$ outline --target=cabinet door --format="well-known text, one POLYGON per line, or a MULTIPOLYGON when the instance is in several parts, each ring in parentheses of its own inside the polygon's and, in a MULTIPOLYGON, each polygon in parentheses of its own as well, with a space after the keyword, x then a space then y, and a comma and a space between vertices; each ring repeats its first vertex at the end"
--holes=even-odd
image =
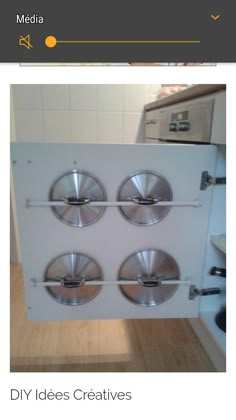
POLYGON ((20 231, 21 251, 23 263, 25 292, 29 319, 33 321, 84 319, 197 317, 199 313, 199 297, 189 300, 190 285, 201 287, 208 223, 213 187, 200 191, 201 173, 207 171, 214 176, 217 150, 215 145, 142 145, 76 144, 29 144, 12 144, 12 157, 17 210, 20 231), (43 286, 33 287, 31 279, 43 283, 46 278, 67 280, 71 282, 66 290, 56 291, 43 286), (91 293, 87 293, 86 286, 76 287, 71 284, 78 278, 98 277, 103 279, 100 289, 91 289, 91 293), (57 192, 57 200, 70 199, 76 202, 76 197, 80 199, 81 207, 59 207, 47 203, 53 196, 52 191, 57 192), (97 217, 99 206, 92 207, 87 200, 95 201, 100 190, 99 185, 103 186, 103 197, 98 199, 105 210, 97 217), (157 283, 161 281, 176 281, 175 285, 157 283), (74 273, 82 265, 87 272, 74 273), (85 221, 85 224, 75 223, 78 208, 78 221, 85 221), (76 175, 65 178, 69 171, 76 175), (74 300, 70 298, 75 287, 74 300), (121 284, 129 280, 132 285, 121 284), (64 264, 69 271, 64 273, 64 264), (79 219, 80 210, 84 217, 79 219))
POLYGON ((158 110, 151 110, 153 111, 148 111, 146 112, 145 125, 145 138, 149 138, 158 139, 159 137, 159 127, 160 111, 158 110))

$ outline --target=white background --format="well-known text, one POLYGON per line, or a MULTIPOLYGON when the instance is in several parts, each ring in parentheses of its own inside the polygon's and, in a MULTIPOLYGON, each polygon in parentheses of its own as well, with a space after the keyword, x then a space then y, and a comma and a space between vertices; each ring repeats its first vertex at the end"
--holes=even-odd
POLYGON ((207 419, 235 418, 236 344, 235 325, 236 305, 235 301, 236 293, 234 254, 235 247, 233 242, 235 235, 234 219, 235 209, 235 160, 236 94, 235 65, 224 65, 216 67, 182 67, 162 68, 148 67, 127 68, 63 67, 59 68, 35 67, 19 67, 15 65, 2 65, 0 71, 0 110, 1 132, 0 149, 1 163, 0 169, 1 179, 1 275, 1 303, 0 307, 1 321, 0 392, 2 416, 30 419, 38 419, 55 417, 59 420, 67 418, 96 417, 100 419, 137 417, 141 419, 149 417, 171 419, 181 418, 181 420, 202 418, 207 419), (228 319, 227 364, 227 373, 119 373, 95 373, 9 373, 9 358, 10 352, 9 337, 9 175, 10 109, 10 84, 30 83, 39 84, 65 83, 65 79, 74 84, 83 83, 109 84, 124 83, 160 84, 165 83, 227 83, 227 131, 228 153, 228 196, 227 200, 228 212, 227 265, 228 273, 227 280, 228 294, 227 311, 228 319), (10 388, 43 389, 73 393, 78 388, 89 391, 90 389, 101 391, 108 388, 113 391, 132 391, 133 399, 129 401, 77 401, 72 399, 68 401, 33 401, 28 402, 10 401, 10 388))

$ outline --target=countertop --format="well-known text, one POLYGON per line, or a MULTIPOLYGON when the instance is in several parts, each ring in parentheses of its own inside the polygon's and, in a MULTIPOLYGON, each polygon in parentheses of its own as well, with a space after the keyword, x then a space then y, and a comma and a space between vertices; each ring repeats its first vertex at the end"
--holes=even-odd
POLYGON ((216 92, 224 90, 226 90, 226 85, 224 84, 203 84, 201 85, 195 85, 182 91, 177 93, 155 101, 145 105, 144 109, 145 111, 149 111, 151 110, 165 107, 165 106, 174 104, 189 100, 195 98, 207 95, 216 92))

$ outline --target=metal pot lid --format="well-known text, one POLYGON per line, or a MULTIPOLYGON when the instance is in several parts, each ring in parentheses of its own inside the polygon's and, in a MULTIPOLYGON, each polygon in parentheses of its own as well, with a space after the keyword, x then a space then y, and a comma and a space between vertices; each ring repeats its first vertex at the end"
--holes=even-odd
POLYGON ((130 222, 137 225, 151 225, 158 222, 167 215, 170 209, 168 206, 153 206, 151 205, 158 201, 172 201, 172 191, 170 185, 163 177, 152 171, 143 171, 141 172, 137 172, 127 177, 120 186, 117 197, 118 201, 132 201, 140 204, 136 206, 124 206, 119 208, 123 216, 130 222))
POLYGON ((86 255, 78 253, 67 253, 69 254, 62 255, 54 259, 47 268, 45 274, 45 282, 54 280, 63 281, 65 285, 55 286, 51 286, 45 287, 52 298, 61 303, 68 305, 78 305, 86 303, 93 299, 99 292, 102 286, 98 285, 83 285, 84 282, 88 283, 91 280, 102 280, 102 272, 100 266, 91 258, 86 255))
POLYGON ((178 287, 178 284, 158 284, 158 281, 171 280, 180 280, 180 273, 179 268, 174 258, 165 252, 160 250, 150 250, 143 250, 129 256, 124 262, 119 270, 118 281, 121 280, 138 280, 138 284, 130 285, 119 285, 120 289, 124 296, 134 303, 143 306, 156 306, 168 300, 176 291, 178 287))
POLYGON ((105 201, 107 200, 105 189, 98 179, 86 172, 75 170, 74 171, 64 174, 55 181, 51 188, 49 195, 49 201, 64 201, 71 205, 65 206, 52 206, 51 208, 56 217, 57 217, 66 224, 76 227, 81 227, 89 225, 96 222, 103 214, 106 208, 102 206, 98 206, 100 207, 85 205, 91 201, 105 201))

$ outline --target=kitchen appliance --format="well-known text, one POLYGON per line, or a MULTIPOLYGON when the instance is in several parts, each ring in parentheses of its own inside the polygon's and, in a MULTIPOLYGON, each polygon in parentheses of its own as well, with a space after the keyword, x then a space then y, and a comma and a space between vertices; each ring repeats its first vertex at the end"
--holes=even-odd
POLYGON ((170 108, 160 112, 160 126, 159 139, 162 140, 184 142, 189 142, 210 143, 210 139, 214 100, 207 100, 209 101, 195 102, 187 104, 179 104, 170 108))
MULTIPOLYGON (((66 144, 14 143, 12 147, 12 164, 21 242, 27 315, 31 321, 113 318, 158 318, 181 317, 194 318, 199 316, 199 299, 217 299, 222 293, 221 287, 212 282, 206 289, 202 287, 202 278, 208 234, 209 217, 214 190, 226 186, 203 182, 203 174, 207 173, 214 177, 219 149, 213 145, 154 145, 66 144)), ((221 266, 216 260, 212 265, 221 266)))
POLYGON ((226 98, 225 91, 221 91, 213 94, 181 102, 158 108, 158 102, 153 104, 146 105, 145 120, 145 143, 156 144, 163 141, 168 142, 206 144, 225 144, 226 122, 226 98))

